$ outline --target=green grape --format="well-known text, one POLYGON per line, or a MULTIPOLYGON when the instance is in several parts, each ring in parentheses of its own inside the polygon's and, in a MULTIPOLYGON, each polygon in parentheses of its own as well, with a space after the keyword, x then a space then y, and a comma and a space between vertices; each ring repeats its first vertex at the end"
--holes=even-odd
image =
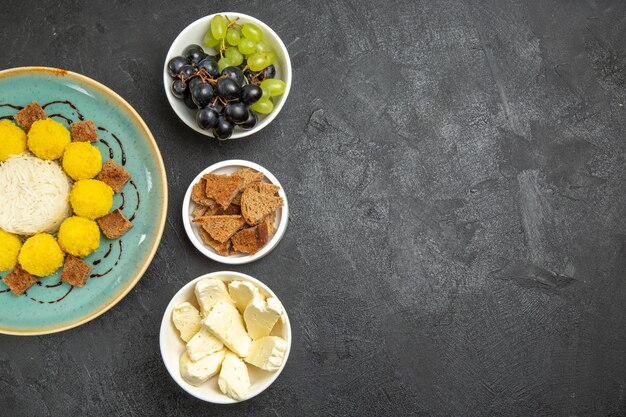
POLYGON ((276 55, 272 52, 265 52, 267 55, 269 60, 267 66, 274 64, 274 63, 276 59, 276 55))
POLYGON ((256 43, 244 37, 242 39, 241 37, 238 47, 238 49, 242 54, 247 55, 254 53, 256 50, 256 43))
POLYGON ((227 28, 227 23, 225 18, 221 15, 215 15, 211 21, 211 32, 214 38, 220 40, 224 38, 226 34, 227 28))
POLYGON ((256 72, 260 71, 266 67, 269 66, 270 58, 267 53, 256 53, 249 56, 247 60, 247 65, 251 70, 256 72))
POLYGON ((255 42, 260 42, 263 38, 263 31, 256 25, 252 23, 247 23, 243 25, 242 30, 242 34, 247 38, 255 42))
POLYGON ((240 43, 241 36, 238 30, 234 29, 231 29, 227 31, 226 37, 226 41, 232 46, 236 46, 240 43))
POLYGON ((278 79, 271 78, 264 80, 259 84, 264 92, 267 91, 270 96, 275 96, 283 94, 286 88, 285 84, 282 80, 278 79))
POLYGON ((243 56, 239 50, 235 47, 230 47, 225 50, 224 54, 226 58, 227 58, 231 61, 233 66, 237 66, 241 64, 243 61, 243 56))
POLYGON ((226 57, 223 57, 218 60, 218 69, 220 73, 222 72, 224 68, 231 66, 235 66, 231 59, 230 59, 226 57))
POLYGON ((259 52, 272 52, 271 49, 268 44, 263 41, 259 41, 261 42, 257 42, 257 47, 256 51, 259 52))
POLYGON ((209 29, 204 36, 203 40, 203 44, 207 47, 212 48, 218 45, 219 44, 219 40, 214 38, 212 34, 210 29, 209 29))
POLYGON ((268 90, 263 88, 261 85, 260 86, 262 90, 262 97, 258 100, 268 100, 270 96, 270 94, 268 90))
POLYGON ((267 114, 271 113, 274 108, 274 105, 271 99, 268 98, 267 100, 260 99, 260 100, 250 106, 250 109, 258 113, 263 114, 267 114))

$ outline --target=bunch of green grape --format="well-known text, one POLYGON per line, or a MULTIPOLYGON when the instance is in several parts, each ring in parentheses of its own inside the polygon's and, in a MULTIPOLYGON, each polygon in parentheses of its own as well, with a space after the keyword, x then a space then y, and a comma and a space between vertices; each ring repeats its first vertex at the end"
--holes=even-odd
POLYGON ((206 47, 215 49, 220 52, 217 63, 220 74, 226 67, 238 67, 243 71, 246 83, 259 85, 263 89, 263 94, 260 100, 252 105, 251 109, 262 114, 268 114, 275 108, 271 97, 280 95, 284 93, 286 86, 282 80, 274 78, 276 71, 274 65, 277 57, 269 45, 264 40, 264 32, 259 26, 253 23, 239 23, 238 18, 232 19, 218 14, 212 18, 209 29, 204 36, 203 43, 206 47))

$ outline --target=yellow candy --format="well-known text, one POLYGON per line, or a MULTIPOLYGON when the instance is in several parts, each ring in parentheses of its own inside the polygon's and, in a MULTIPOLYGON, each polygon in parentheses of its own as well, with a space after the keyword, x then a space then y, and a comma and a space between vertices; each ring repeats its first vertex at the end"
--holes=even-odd
POLYGON ((102 156, 98 148, 86 142, 72 142, 65 149, 63 156, 62 166, 66 173, 75 181, 93 178, 99 173, 102 168, 102 156))
POLYGON ((88 179, 77 181, 70 192, 70 203, 75 214, 86 219, 94 220, 108 214, 112 207, 114 193, 110 186, 99 180, 88 179))
POLYGON ((19 238, 15 235, 8 233, 4 231, 0 230, 0 271, 7 270, 14 268, 16 264, 18 259, 18 255, 20 251, 22 244, 19 238))
POLYGON ((7 119, 0 122, 0 161, 6 161, 9 156, 23 153, 27 148, 26 144, 27 140, 26 133, 20 128, 7 119))
POLYGON ((40 159, 53 160, 60 158, 62 156, 65 149, 71 142, 70 131, 61 124, 47 117, 47 119, 39 120, 33 123, 28 133, 28 147, 32 153, 40 159))
POLYGON ((34 235, 25 241, 19 253, 18 260, 22 268, 31 274, 40 277, 46 276, 52 274, 63 265, 65 256, 58 243, 52 235, 43 233, 34 235))

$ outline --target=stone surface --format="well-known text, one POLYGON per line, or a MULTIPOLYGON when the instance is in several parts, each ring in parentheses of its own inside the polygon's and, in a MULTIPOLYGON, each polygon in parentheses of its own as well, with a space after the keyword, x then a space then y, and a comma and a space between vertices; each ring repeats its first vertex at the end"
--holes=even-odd
POLYGON ((117 307, 89 324, 61 334, 27 338, 0 336, 0 408, 15 416, 115 415, 234 416, 618 415, 626 415, 626 138, 626 3, 621 1, 382 1, 252 2, 4 1, 0 19, 3 68, 36 64, 67 68, 94 78, 123 95, 147 121, 161 148, 169 176, 170 212, 161 248, 142 281, 117 307), (287 368, 269 391, 241 405, 222 407, 201 403, 183 392, 168 376, 159 356, 158 331, 163 310, 173 294, 190 279, 204 273, 229 268, 206 259, 188 242, 178 212, 188 183, 203 167, 228 158, 250 159, 270 169, 284 184, 293 214, 284 240, 267 258, 235 269, 256 276, 275 290, 290 314, 295 339, 287 368), (219 143, 207 140, 181 123, 167 104, 161 82, 163 59, 173 39, 190 21, 219 10, 235 10, 254 15, 274 27, 289 48, 295 74, 291 94, 281 114, 268 128, 251 139, 219 143))

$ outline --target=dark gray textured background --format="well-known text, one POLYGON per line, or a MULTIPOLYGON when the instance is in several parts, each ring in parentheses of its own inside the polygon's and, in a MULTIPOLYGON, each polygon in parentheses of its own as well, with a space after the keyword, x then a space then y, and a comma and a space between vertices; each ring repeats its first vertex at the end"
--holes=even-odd
POLYGON ((58 66, 88 75, 117 91, 138 110, 152 130, 160 146, 169 176, 170 210, 164 237, 154 262, 136 288, 113 311, 75 330, 43 337, 0 337, 0 415, 15 416, 223 416, 596 415, 626 415, 626 140, 626 1, 437 1, 195 2, 64 1, 3 1, 0 22, 1 68, 29 65, 58 66), (157 336, 162 313, 171 296, 187 281, 204 273, 228 268, 203 258, 187 240, 179 214, 184 191, 197 172, 214 162, 233 158, 250 159, 268 168, 283 182, 291 205, 291 222, 283 241, 269 256, 251 265, 233 268, 260 278, 278 293, 290 314, 294 333, 293 349, 285 371, 269 391, 244 404, 221 408, 192 399, 173 383, 160 360, 157 336), (289 48, 295 77, 289 99, 276 121, 253 138, 225 143, 208 141, 185 126, 168 107, 161 82, 162 61, 174 37, 190 22, 212 12, 231 10, 252 14, 272 26, 289 48))

